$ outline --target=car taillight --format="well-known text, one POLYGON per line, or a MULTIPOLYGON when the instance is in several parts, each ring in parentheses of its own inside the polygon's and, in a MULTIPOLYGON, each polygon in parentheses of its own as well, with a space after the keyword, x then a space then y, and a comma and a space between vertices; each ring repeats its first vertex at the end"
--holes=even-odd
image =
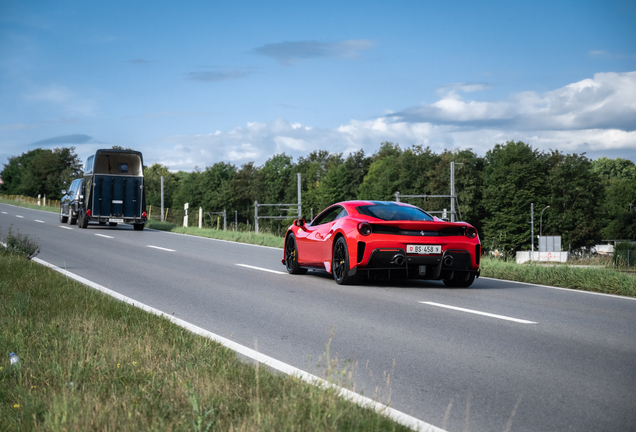
POLYGON ((371 234, 372 230, 371 225, 367 223, 363 222, 360 222, 358 225, 358 230, 362 235, 367 236, 371 234))
POLYGON ((91 217, 91 211, 89 208, 86 212, 86 216, 89 217, 91 217))
POLYGON ((475 228, 471 227, 469 227, 466 231, 466 236, 471 239, 475 238, 477 236, 477 232, 475 228))

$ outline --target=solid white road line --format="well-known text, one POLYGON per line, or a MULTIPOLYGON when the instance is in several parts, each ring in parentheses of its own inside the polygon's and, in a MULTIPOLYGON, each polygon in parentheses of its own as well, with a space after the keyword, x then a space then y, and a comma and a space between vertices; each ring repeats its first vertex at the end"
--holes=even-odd
POLYGON ((404 413, 324 380, 316 376, 253 350, 180 319, 139 302, 51 264, 36 257, 32 260, 59 272, 68 277, 117 299, 153 314, 164 317, 179 326, 201 336, 211 339, 236 352, 286 374, 293 376, 318 387, 335 390, 340 396, 353 402, 363 407, 371 409, 386 416, 399 423, 416 431, 425 432, 445 432, 444 430, 404 413))
POLYGON ((35 220, 35 222, 42 223, 46 223, 43 221, 39 220, 35 220))
POLYGON ((66 226, 59 226, 62 228, 72 230, 73 228, 66 226))
POLYGON ((238 266, 244 267, 257 270, 273 273, 278 274, 287 274, 286 272, 282 272, 268 269, 252 266, 244 264, 235 264, 238 266))
POLYGON ((18 215, 15 216, 19 218, 24 218, 24 216, 18 215))
POLYGON ((546 288, 565 291, 572 293, 578 293, 595 295, 600 296, 611 297, 619 299, 629 300, 633 301, 636 300, 636 297, 630 297, 612 294, 602 293, 590 291, 580 290, 572 288, 567 288, 551 286, 536 284, 525 282, 521 282, 508 280, 498 279, 486 277, 480 277, 480 279, 484 279, 491 280, 499 282, 507 282, 511 283, 528 285, 536 287, 546 288))
POLYGON ((94 235, 106 238, 112 238, 110 239, 114 238, 114 237, 102 234, 97 234, 97 233, 94 235))
POLYGON ((174 252, 176 250, 160 247, 151 245, 147 245, 147 247, 153 248, 166 251, 174 252))
POLYGON ((514 318, 495 314, 468 309, 453 306, 432 302, 428 302, 420 301, 420 303, 454 310, 485 316, 499 319, 511 321, 524 324, 537 324, 537 322, 514 318))

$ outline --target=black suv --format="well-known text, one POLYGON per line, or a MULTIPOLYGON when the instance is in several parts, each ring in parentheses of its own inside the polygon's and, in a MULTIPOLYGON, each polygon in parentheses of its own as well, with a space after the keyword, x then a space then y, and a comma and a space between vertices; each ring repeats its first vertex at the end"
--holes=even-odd
POLYGON ((60 222, 72 225, 76 224, 79 212, 83 206, 85 191, 85 179, 76 179, 71 184, 68 191, 62 190, 63 195, 60 205, 60 222))

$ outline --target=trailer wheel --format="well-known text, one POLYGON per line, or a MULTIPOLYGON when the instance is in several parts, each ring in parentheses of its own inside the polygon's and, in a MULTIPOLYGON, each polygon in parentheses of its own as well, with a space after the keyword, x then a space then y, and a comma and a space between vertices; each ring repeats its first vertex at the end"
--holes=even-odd
POLYGON ((88 221, 85 216, 85 212, 82 210, 80 210, 78 221, 78 226, 83 229, 87 228, 88 222, 88 221))
POLYGON ((142 223, 140 224, 134 224, 133 227, 134 225, 134 230, 138 231, 142 231, 144 228, 144 224, 142 223))
POLYGON ((116 226, 117 226, 117 222, 109 222, 109 226, 113 227, 116 226))

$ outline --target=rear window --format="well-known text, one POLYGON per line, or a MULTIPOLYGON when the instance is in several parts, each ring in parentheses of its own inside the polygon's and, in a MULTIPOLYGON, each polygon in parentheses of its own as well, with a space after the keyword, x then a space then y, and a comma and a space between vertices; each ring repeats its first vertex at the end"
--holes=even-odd
POLYGON ((355 207, 359 213, 365 215, 388 221, 398 221, 402 220, 409 221, 433 221, 433 217, 422 210, 418 208, 398 205, 384 204, 379 205, 368 205, 355 207))

